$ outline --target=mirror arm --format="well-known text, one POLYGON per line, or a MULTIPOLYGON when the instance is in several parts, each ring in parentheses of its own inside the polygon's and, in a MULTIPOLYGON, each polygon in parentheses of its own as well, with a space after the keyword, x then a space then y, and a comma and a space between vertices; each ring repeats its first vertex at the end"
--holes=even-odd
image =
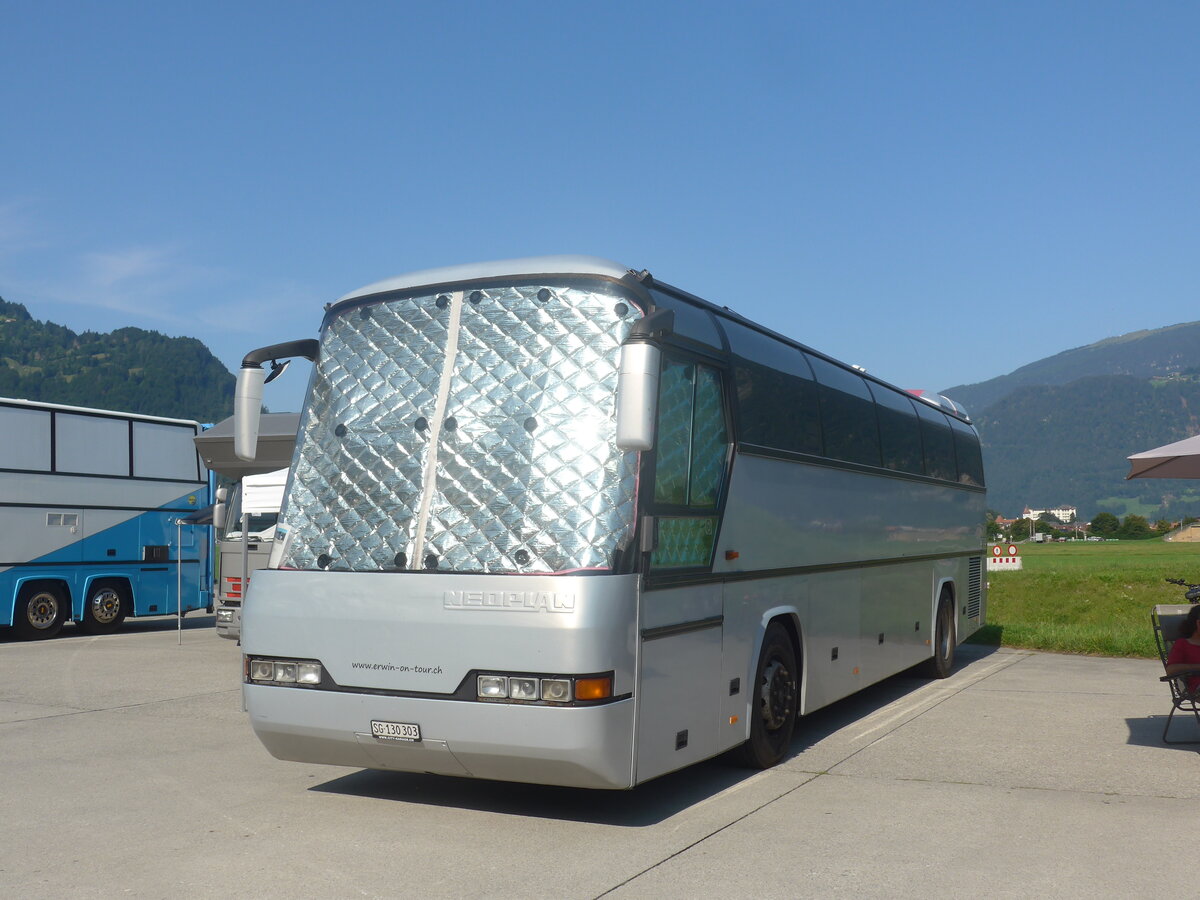
POLYGON ((278 374, 279 368, 275 361, 281 358, 301 357, 316 362, 319 354, 319 342, 314 339, 303 339, 269 346, 253 350, 244 357, 237 379, 234 402, 234 454, 244 461, 253 461, 256 457, 264 383, 269 379, 262 367, 262 362, 273 361, 273 374, 278 374))

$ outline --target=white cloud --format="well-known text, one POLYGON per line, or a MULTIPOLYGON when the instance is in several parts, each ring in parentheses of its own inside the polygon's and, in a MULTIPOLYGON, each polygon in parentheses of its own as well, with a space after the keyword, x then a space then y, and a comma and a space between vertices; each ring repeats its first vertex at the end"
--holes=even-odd
POLYGON ((43 246, 39 234, 39 229, 30 211, 32 204, 24 200, 14 200, 0 204, 0 260, 43 246))

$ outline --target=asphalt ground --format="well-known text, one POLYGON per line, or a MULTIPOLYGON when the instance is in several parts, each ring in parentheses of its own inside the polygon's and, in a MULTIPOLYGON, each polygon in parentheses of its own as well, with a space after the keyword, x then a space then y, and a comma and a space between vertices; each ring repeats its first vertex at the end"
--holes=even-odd
MULTIPOLYGON (((211 616, 187 618, 180 634, 173 619, 129 621, 121 633, 93 638, 67 629, 54 642, 20 643, 0 631, 0 896, 28 898, 97 897, 454 897, 553 898, 1034 896, 1127 897, 1161 890, 1175 896, 1196 896, 1195 838, 1200 820, 1200 745, 1168 747, 1159 740, 1170 703, 1157 663, 962 647, 953 677, 937 682, 903 674, 802 720, 788 761, 757 774, 714 760, 626 792, 597 792, 314 766, 276 761, 258 744, 240 707, 240 648, 213 633, 211 616)), ((1200 737, 1200 727, 1190 720, 1172 724, 1172 737, 1200 737)))

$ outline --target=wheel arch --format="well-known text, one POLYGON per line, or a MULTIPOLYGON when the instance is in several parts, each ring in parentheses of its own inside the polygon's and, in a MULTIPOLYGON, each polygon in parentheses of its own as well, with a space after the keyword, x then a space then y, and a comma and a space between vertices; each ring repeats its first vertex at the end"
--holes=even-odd
POLYGON ((64 622, 69 620, 72 600, 72 591, 69 579, 51 575, 33 573, 14 579, 11 613, 8 624, 25 640, 39 639, 57 636, 64 622), (28 601, 22 597, 28 591, 32 600, 40 590, 54 594, 57 607, 57 624, 41 628, 30 629, 30 624, 27 620, 28 612, 28 601))
POLYGON ((47 586, 56 588, 62 592, 62 596, 68 608, 72 607, 74 602, 73 593, 69 579, 57 576, 49 576, 37 573, 17 577, 14 581, 12 597, 13 601, 12 620, 9 624, 14 624, 16 619, 16 610, 17 600, 26 586, 47 586))
POLYGON ((94 587, 100 583, 112 583, 120 589, 123 588, 130 605, 132 607, 134 595, 133 585, 135 580, 130 574, 123 572, 106 572, 91 574, 85 579, 83 587, 72 604, 72 617, 77 622, 84 620, 85 605, 94 587))
POLYGON ((807 658, 803 637, 804 633, 798 608, 792 605, 781 605, 766 610, 760 618, 752 645, 753 651, 750 655, 743 683, 749 686, 753 684, 762 652, 765 635, 771 624, 777 621, 781 623, 790 636, 798 663, 800 681, 798 703, 798 709, 803 709, 803 700, 807 658))

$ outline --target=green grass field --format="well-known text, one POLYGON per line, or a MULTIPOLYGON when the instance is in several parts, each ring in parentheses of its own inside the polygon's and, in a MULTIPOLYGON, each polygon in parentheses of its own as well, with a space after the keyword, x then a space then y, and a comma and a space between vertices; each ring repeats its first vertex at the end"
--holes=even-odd
POLYGON ((1104 656, 1157 657, 1148 616, 1155 604, 1185 602, 1182 588, 1164 582, 1169 576, 1200 584, 1200 544, 1167 543, 1157 539, 1132 542, 1021 544, 1022 571, 988 573, 987 624, 971 641, 1002 646, 1104 656))

